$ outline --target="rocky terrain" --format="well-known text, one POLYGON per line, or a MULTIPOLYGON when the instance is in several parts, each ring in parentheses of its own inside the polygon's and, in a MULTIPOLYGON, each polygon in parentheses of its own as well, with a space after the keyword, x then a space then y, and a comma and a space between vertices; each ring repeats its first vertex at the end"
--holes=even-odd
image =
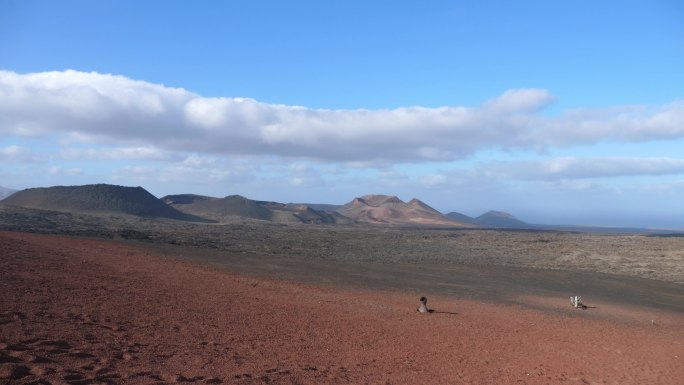
POLYGON ((680 283, 684 283, 684 237, 641 234, 595 234, 553 231, 491 230, 476 229, 383 227, 364 225, 316 225, 298 224, 288 225, 238 218, 231 223, 216 224, 116 215, 92 215, 30 209, 0 205, 0 230, 19 231, 110 239, 134 240, 152 244, 192 247, 242 255, 304 258, 308 260, 335 261, 347 263, 366 263, 451 266, 463 265, 490 266, 511 266, 570 271, 597 272, 680 283))
MULTIPOLYGON (((406 203, 392 196, 370 196, 351 202, 346 209, 353 220, 343 224, 325 208, 254 201, 234 195, 223 198, 180 195, 157 199, 143 189, 94 185, 81 189, 23 190, 0 205, 0 384, 170 384, 174 383, 237 384, 401 384, 405 383, 522 384, 672 384, 684 375, 681 355, 684 330, 684 238, 678 234, 600 234, 560 231, 497 229, 445 226, 441 214, 416 199, 406 203), (418 297, 428 294, 434 313, 421 315, 415 312, 418 297), (570 308, 568 297, 581 294, 588 307, 584 311, 570 308)), ((499 225, 516 220, 505 214, 492 212, 483 217, 499 225)))
MULTIPOLYGON (((0 292, 0 384, 324 384, 619 384, 676 384, 684 375, 682 360, 684 312, 607 300, 587 295, 587 310, 572 310, 565 296, 542 292, 515 293, 526 305, 507 305, 493 299, 465 300, 459 279, 451 279, 457 294, 439 295, 427 286, 415 291, 409 281, 399 288, 363 287, 363 279, 350 274, 351 283, 319 285, 306 280, 288 282, 198 265, 163 252, 138 247, 146 245, 22 233, 0 232, 0 292), (415 310, 421 295, 427 295, 432 313, 420 314, 415 310)), ((483 273, 491 269, 472 270, 469 274, 476 288, 485 289, 492 283, 483 273)), ((606 286, 629 292, 632 281, 618 281, 606 286)), ((524 274, 529 270, 500 271, 499 278, 524 274)), ((426 274, 425 270, 404 269, 411 275, 426 274)), ((355 272, 362 272, 373 264, 363 263, 355 272)), ((191 249, 181 246, 171 247, 181 253, 191 249)), ((223 260, 236 257, 223 251, 223 260)), ((647 287, 637 287, 638 291, 652 291, 647 287)), ((194 248, 200 255, 207 250, 194 248)))

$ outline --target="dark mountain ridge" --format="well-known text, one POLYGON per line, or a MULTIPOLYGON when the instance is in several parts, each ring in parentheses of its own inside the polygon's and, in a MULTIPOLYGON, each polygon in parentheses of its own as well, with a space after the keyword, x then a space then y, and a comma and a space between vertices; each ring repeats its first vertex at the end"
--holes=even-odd
POLYGON ((305 204, 285 204, 276 202, 252 200, 239 195, 230 195, 223 198, 219 198, 189 194, 163 196, 162 201, 182 212, 221 222, 229 222, 238 218, 246 218, 269 221, 280 223, 316 223, 320 224, 351 223, 351 221, 338 213, 315 209, 305 204))
POLYGON ((560 231, 623 233, 656 233, 673 232, 660 229, 635 229, 582 226, 528 224, 503 211, 490 211, 475 218, 456 212, 451 212, 445 215, 416 198, 407 203, 392 195, 368 195, 356 198, 344 205, 293 203, 284 203, 252 200, 239 195, 230 195, 223 198, 217 198, 193 194, 168 195, 162 199, 158 199, 141 187, 130 187, 102 184, 78 186, 58 186, 42 188, 32 188, 18 191, 2 200, 0 204, 6 207, 12 206, 28 209, 87 214, 122 214, 148 218, 164 218, 187 221, 206 222, 228 222, 245 219, 251 219, 286 224, 292 223, 333 224, 371 223, 380 225, 452 227, 560 231))
POLYGON ((239 195, 231 195, 223 198, 219 198, 190 194, 182 194, 180 195, 170 195, 161 198, 161 201, 182 212, 218 221, 228 216, 248 218, 263 220, 272 220, 272 212, 255 201, 246 198, 239 195))
POLYGON ((67 212, 103 214, 122 214, 153 218, 164 218, 180 220, 200 220, 200 219, 180 212, 165 204, 142 187, 129 187, 105 184, 92 184, 94 185, 71 186, 58 186, 42 188, 31 188, 19 191, 3 200, 2 204, 28 208, 67 212))
POLYGON ((530 225, 516 218, 512 215, 508 213, 500 211, 491 211, 479 216, 475 220, 478 224, 483 225, 487 227, 504 228, 522 228, 530 225))
POLYGON ((518 219, 506 212, 500 211, 490 211, 474 218, 461 213, 451 212, 445 215, 447 217, 454 220, 463 222, 486 228, 501 228, 524 229, 531 229, 536 228, 539 226, 528 224, 518 219))

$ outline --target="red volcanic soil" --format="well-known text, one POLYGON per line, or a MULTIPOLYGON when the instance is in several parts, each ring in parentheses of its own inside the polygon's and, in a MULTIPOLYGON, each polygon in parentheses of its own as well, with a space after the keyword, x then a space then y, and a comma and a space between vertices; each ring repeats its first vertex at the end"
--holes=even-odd
MULTIPOLYGON (((601 309, 572 310, 564 306, 551 311, 443 297, 428 297, 435 313, 417 314, 418 299, 415 294, 324 287, 245 276, 153 255, 135 247, 108 242, 29 234, 0 232, 0 384, 158 384, 185 383, 208 384, 669 384, 681 384, 684 377, 684 313, 647 313, 658 321, 652 324, 638 309, 621 308, 610 317, 596 316, 601 309)), ((534 298, 539 307, 555 306, 556 298, 534 298)))

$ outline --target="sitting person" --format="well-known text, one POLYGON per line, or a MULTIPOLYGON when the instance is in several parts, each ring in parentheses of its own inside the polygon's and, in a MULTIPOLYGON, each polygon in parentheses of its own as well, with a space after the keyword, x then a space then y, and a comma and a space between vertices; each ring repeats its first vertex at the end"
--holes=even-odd
POLYGON ((421 304, 417 310, 418 312, 423 313, 429 313, 433 312, 427 307, 427 298, 425 297, 421 297, 420 300, 421 304))

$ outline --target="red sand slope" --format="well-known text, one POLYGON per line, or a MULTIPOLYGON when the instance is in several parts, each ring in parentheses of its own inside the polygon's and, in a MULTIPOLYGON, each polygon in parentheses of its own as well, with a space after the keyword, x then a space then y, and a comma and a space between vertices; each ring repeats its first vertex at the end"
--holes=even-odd
MULTIPOLYGON (((678 384, 684 377, 684 315, 623 309, 609 320, 596 315, 598 310, 574 311, 561 306, 557 314, 501 305, 470 302, 452 298, 429 298, 437 313, 418 315, 416 294, 365 292, 313 286, 236 275, 184 262, 166 260, 129 247, 113 243, 17 233, 0 233, 0 384, 159 384, 163 383, 240 384, 678 384), (659 320, 653 326, 647 316, 659 320)), ((538 305, 555 307, 556 299, 535 298, 538 305)))

